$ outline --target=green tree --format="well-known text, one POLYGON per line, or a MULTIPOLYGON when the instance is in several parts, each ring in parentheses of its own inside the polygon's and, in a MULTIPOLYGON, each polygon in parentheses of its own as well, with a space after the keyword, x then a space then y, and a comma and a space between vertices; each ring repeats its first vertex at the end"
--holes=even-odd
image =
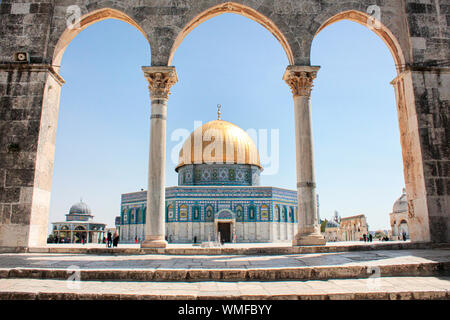
POLYGON ((54 243, 55 241, 54 235, 52 234, 50 234, 47 239, 47 243, 54 243))
POLYGON ((326 225, 328 221, 329 220, 324 219, 326 220, 322 221, 321 226, 321 232, 324 233, 325 231, 326 225))

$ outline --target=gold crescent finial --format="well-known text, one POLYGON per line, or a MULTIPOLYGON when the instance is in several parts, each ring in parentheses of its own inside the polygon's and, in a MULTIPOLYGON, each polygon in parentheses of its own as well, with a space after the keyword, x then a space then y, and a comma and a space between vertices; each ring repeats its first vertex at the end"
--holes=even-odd
POLYGON ((222 105, 220 104, 217 105, 218 111, 218 120, 221 120, 221 111, 220 111, 222 107, 222 105))

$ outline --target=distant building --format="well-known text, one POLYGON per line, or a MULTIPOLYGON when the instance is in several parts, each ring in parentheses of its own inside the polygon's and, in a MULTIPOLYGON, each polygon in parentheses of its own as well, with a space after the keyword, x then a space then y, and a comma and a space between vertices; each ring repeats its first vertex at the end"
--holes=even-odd
POLYGON ((86 203, 81 201, 78 203, 73 205, 70 209, 68 214, 66 214, 66 222, 53 222, 53 236, 58 237, 58 243, 82 243, 82 239, 84 243, 102 243, 105 230, 106 224, 93 221, 93 216, 89 207, 86 203))
POLYGON ((367 221, 365 215, 362 214, 344 218, 340 218, 336 210, 333 219, 327 222, 326 225, 324 235, 325 239, 330 242, 337 241, 358 241, 362 240, 364 234, 368 235, 369 234, 367 221))
POLYGON ((333 242, 340 241, 339 238, 340 218, 337 211, 335 211, 334 217, 329 221, 326 222, 324 236, 326 241, 329 242, 333 242))
POLYGON ((362 239, 364 234, 369 235, 369 229, 365 215, 361 214, 362 215, 357 215, 349 217, 342 218, 340 222, 339 238, 343 241, 359 241, 362 239))
POLYGON ((403 189, 402 195, 396 200, 393 206, 392 212, 390 213, 391 235, 391 240, 403 240, 403 235, 405 235, 407 240, 409 237, 409 230, 408 223, 409 225, 408 208, 408 204, 406 194, 406 189, 403 189))

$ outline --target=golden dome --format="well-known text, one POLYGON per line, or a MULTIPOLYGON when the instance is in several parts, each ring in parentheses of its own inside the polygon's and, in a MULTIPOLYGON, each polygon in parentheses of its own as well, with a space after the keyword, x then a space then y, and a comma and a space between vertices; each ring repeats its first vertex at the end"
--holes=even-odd
POLYGON ((246 132, 237 126, 229 122, 221 120, 216 120, 207 123, 195 130, 185 142, 179 154, 179 163, 176 170, 185 165, 196 164, 240 164, 255 165, 262 169, 260 162, 258 150, 254 142, 246 132))

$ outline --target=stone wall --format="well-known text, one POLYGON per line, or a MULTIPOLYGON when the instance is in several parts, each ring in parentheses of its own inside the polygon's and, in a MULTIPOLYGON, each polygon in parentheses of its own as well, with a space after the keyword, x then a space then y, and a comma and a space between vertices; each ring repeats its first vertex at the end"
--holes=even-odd
POLYGON ((45 244, 46 233, 54 156, 54 133, 56 129, 60 87, 63 81, 58 75, 59 67, 65 48, 76 35, 91 24, 108 18, 119 19, 137 27, 149 41, 153 66, 170 65, 174 52, 185 36, 200 23, 221 13, 230 12, 243 15, 258 22, 270 31, 281 42, 291 65, 309 65, 311 44, 316 34, 329 24, 344 19, 355 21, 372 28, 385 42, 392 53, 400 76, 394 81, 399 109, 399 120, 402 142, 406 189, 410 207, 411 237, 413 241, 450 242, 449 115, 450 78, 449 74, 450 42, 449 32, 450 8, 447 0, 268 0, 241 0, 230 2, 215 0, 161 0, 157 1, 137 0, 28 0, 3 0, 0 7, 0 246, 39 246, 45 244), (30 64, 14 64, 14 52, 30 52, 30 64), (83 16, 77 28, 68 28, 68 21, 73 20, 77 7, 83 16), (378 5, 381 24, 374 23, 369 14, 372 5, 378 5))
MULTIPOLYGON (((273 222, 235 222, 235 229, 237 237, 237 242, 241 243, 250 242, 275 242, 292 241, 297 229, 297 223, 273 222)), ((197 242, 201 242, 208 241, 208 237, 213 242, 216 238, 215 226, 214 222, 168 222, 166 225, 166 235, 171 238, 173 243, 192 243, 195 235, 197 238, 197 242)), ((144 238, 144 230, 142 224, 133 224, 129 225, 124 225, 120 226, 120 230, 121 241, 127 243, 133 243, 136 236, 142 239, 144 238)))

